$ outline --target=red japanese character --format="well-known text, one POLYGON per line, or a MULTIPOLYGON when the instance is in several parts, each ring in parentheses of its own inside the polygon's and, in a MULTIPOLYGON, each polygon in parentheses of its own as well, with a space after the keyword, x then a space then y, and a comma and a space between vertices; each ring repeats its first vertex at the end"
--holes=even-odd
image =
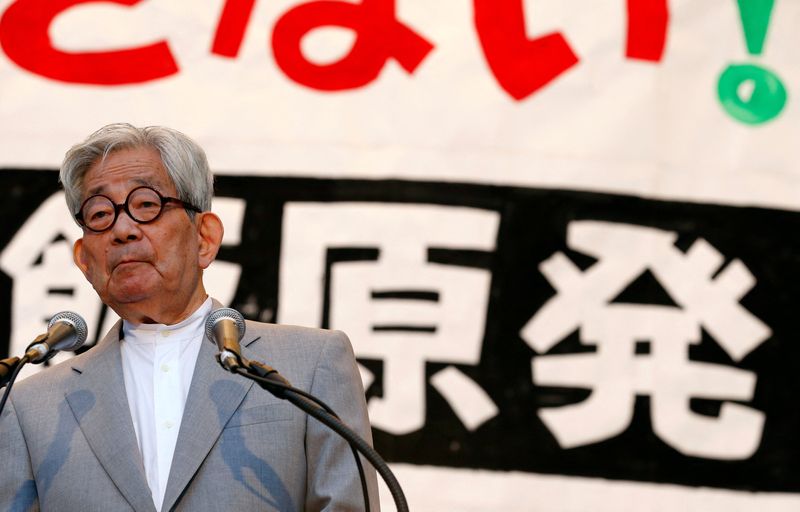
MULTIPOLYGON (((54 47, 48 33, 50 25, 56 16, 76 5, 96 2, 100 0, 18 0, 11 4, 0 19, 0 45, 11 60, 24 69, 44 77, 71 83, 107 85, 118 85, 139 83, 166 77, 178 73, 178 67, 166 42, 160 42, 145 46, 102 52, 66 52, 54 47)), ((129 6, 137 5, 142 0, 101 0, 108 2, 129 6)))
POLYGON ((546 85, 578 62, 578 58, 573 52, 565 38, 558 32, 532 39, 528 39, 525 32, 525 22, 523 6, 523 0, 474 0, 475 22, 481 45, 490 68, 502 88, 517 100, 522 100, 546 85))
POLYGON ((627 0, 628 20, 626 57, 657 62, 661 60, 664 52, 669 15, 667 0, 627 0))
POLYGON ((255 2, 255 0, 227 0, 219 21, 212 48, 212 53, 228 57, 237 57, 255 2))
POLYGON ((272 38, 272 45, 276 63, 287 76, 298 83, 317 90, 334 91, 362 87, 376 78, 389 58, 395 58, 408 73, 412 73, 433 48, 432 44, 395 18, 395 0, 362 0, 360 4, 331 0, 318 0, 295 7, 284 14, 275 25, 272 38), (300 48, 301 39, 312 30, 324 26, 337 26, 352 29, 357 35, 355 42, 347 55, 334 63, 321 65, 309 61, 300 48))

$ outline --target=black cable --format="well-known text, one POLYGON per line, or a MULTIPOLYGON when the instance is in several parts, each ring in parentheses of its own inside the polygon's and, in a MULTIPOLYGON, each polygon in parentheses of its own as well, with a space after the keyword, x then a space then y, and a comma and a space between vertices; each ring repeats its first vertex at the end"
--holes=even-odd
MULTIPOLYGON (((273 389, 268 389, 273 395, 281 399, 287 399, 286 392, 291 391, 318 405, 338 420, 341 421, 337 414, 325 402, 311 394, 297 388, 295 388, 272 367, 258 361, 246 360, 244 363, 249 370, 256 373, 256 376, 260 377, 272 383, 274 387, 279 388, 280 391, 273 389)), ((352 444, 348 443, 352 452, 357 468, 362 489, 362 495, 365 507, 365 512, 371 512, 369 500, 369 495, 366 478, 360 457, 356 449, 352 444)))
POLYGON ((0 388, 4 387, 9 381, 13 375, 13 372, 17 365, 19 364, 20 358, 16 357, 11 357, 4 359, 0 360, 0 388))
MULTIPOLYGON (((300 395, 316 404, 338 419, 339 418, 332 408, 328 406, 325 402, 311 394, 294 387, 273 368, 257 361, 247 360, 244 364, 245 371, 248 369, 255 372, 257 377, 261 377, 267 381, 273 386, 280 389, 278 398, 285 399, 287 398, 282 394, 286 391, 292 391, 297 394, 300 395)), ((274 394, 276 393, 272 390, 267 390, 274 394)), ((253 375, 251 372, 246 375, 253 375)))
MULTIPOLYGON (((298 394, 321 407, 335 418, 341 421, 337 414, 325 402, 311 394, 291 386, 289 382, 284 378, 273 368, 263 363, 256 361, 246 361, 247 368, 258 376, 271 382, 281 391, 269 390, 275 396, 282 399, 286 399, 285 392, 290 391, 298 394)), ((359 475, 365 507, 365 512, 371 512, 368 496, 368 490, 363 467, 359 455, 354 447, 350 445, 359 475)))
POLYGON ((398 512, 408 512, 408 506, 402 490, 396 478, 388 466, 371 446, 364 441, 361 437, 346 425, 332 416, 324 410, 315 407, 290 391, 286 394, 288 400, 335 431, 343 437, 354 447, 365 456, 384 480, 391 493, 398 512))
POLYGON ((0 402, 0 413, 1 415, 4 408, 12 387, 22 367, 27 364, 30 358, 26 355, 21 359, 20 359, 12 374, 10 379, 6 386, 6 389, 0 402))
MULTIPOLYGON (((282 382, 277 382, 272 379, 249 373, 244 368, 237 368, 236 373, 256 381, 260 386, 280 398, 286 399, 333 430, 345 439, 353 449, 361 453, 372 465, 381 476, 391 493, 398 512, 408 512, 407 502, 399 483, 389 467, 376 451, 363 439, 334 415, 329 412, 324 408, 317 407, 306 397, 307 393, 296 389, 282 382)), ((365 502, 369 503, 365 489, 365 502)), ((317 399, 312 400, 315 404, 317 399)))
POLYGON ((352 444, 348 443, 352 451, 359 475, 362 489, 362 495, 364 502, 365 512, 370 512, 371 510, 369 499, 369 493, 363 466, 362 465, 360 457, 355 448, 352 444))

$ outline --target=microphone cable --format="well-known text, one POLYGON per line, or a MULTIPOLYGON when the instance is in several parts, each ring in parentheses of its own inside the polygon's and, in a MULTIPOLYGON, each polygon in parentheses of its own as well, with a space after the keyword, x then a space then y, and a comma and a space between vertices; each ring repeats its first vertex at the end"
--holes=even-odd
POLYGON ((29 362, 29 357, 27 354, 19 360, 14 369, 6 386, 6 388, 0 401, 0 416, 4 408, 12 387, 22 367, 29 362))
MULTIPOLYGON (((394 500, 397 512, 408 512, 408 504, 399 483, 389 467, 376 451, 363 439, 349 427, 340 420, 327 406, 318 405, 322 401, 313 397, 308 398, 309 394, 282 382, 276 382, 275 377, 271 378, 251 373, 244 368, 238 367, 235 372, 258 383, 261 387, 279 398, 288 400, 299 408, 336 432, 349 443, 354 452, 358 451, 370 462, 385 482, 394 500)), ((362 487, 364 495, 366 510, 370 511, 368 495, 363 471, 356 455, 357 464, 362 471, 362 487)), ((253 369, 257 374, 266 369, 260 364, 253 365, 261 371, 253 369)), ((267 370, 268 375, 278 372, 271 368, 267 370)))
MULTIPOLYGON (((262 388, 266 389, 275 396, 279 398, 288 400, 287 392, 294 393, 317 405, 341 423, 339 416, 322 400, 317 397, 298 388, 292 386, 273 368, 257 361, 247 360, 248 368, 242 367, 238 368, 236 372, 248 378, 255 377, 259 377, 265 383, 270 383, 274 387, 280 390, 265 388, 262 384, 262 388), (247 372, 247 369, 257 373, 257 375, 247 372)), ((365 512, 370 512, 369 494, 362 462, 357 450, 353 444, 348 442, 356 464, 360 480, 365 509, 365 512)))

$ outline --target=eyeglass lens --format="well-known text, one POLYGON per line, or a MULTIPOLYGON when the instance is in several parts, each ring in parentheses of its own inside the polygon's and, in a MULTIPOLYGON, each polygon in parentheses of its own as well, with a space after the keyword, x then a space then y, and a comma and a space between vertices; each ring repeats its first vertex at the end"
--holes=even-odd
MULTIPOLYGON (((150 222, 158 216, 162 208, 162 199, 154 190, 146 187, 133 190, 128 196, 125 203, 129 214, 136 222, 150 222)), ((82 210, 82 216, 85 223, 91 230, 104 230, 113 224, 116 216, 116 205, 107 197, 98 195, 91 198, 86 202, 82 210)))

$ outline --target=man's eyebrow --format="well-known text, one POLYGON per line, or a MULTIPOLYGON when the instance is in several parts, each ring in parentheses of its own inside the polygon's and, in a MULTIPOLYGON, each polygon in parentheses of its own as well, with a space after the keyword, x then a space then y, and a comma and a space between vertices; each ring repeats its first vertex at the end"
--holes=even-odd
MULTIPOLYGON (((132 178, 130 182, 139 186, 148 186, 157 190, 160 191, 161 187, 157 184, 150 180, 142 178, 132 178)), ((87 197, 100 194, 104 192, 106 187, 104 185, 100 185, 91 189, 87 191, 87 197)))

